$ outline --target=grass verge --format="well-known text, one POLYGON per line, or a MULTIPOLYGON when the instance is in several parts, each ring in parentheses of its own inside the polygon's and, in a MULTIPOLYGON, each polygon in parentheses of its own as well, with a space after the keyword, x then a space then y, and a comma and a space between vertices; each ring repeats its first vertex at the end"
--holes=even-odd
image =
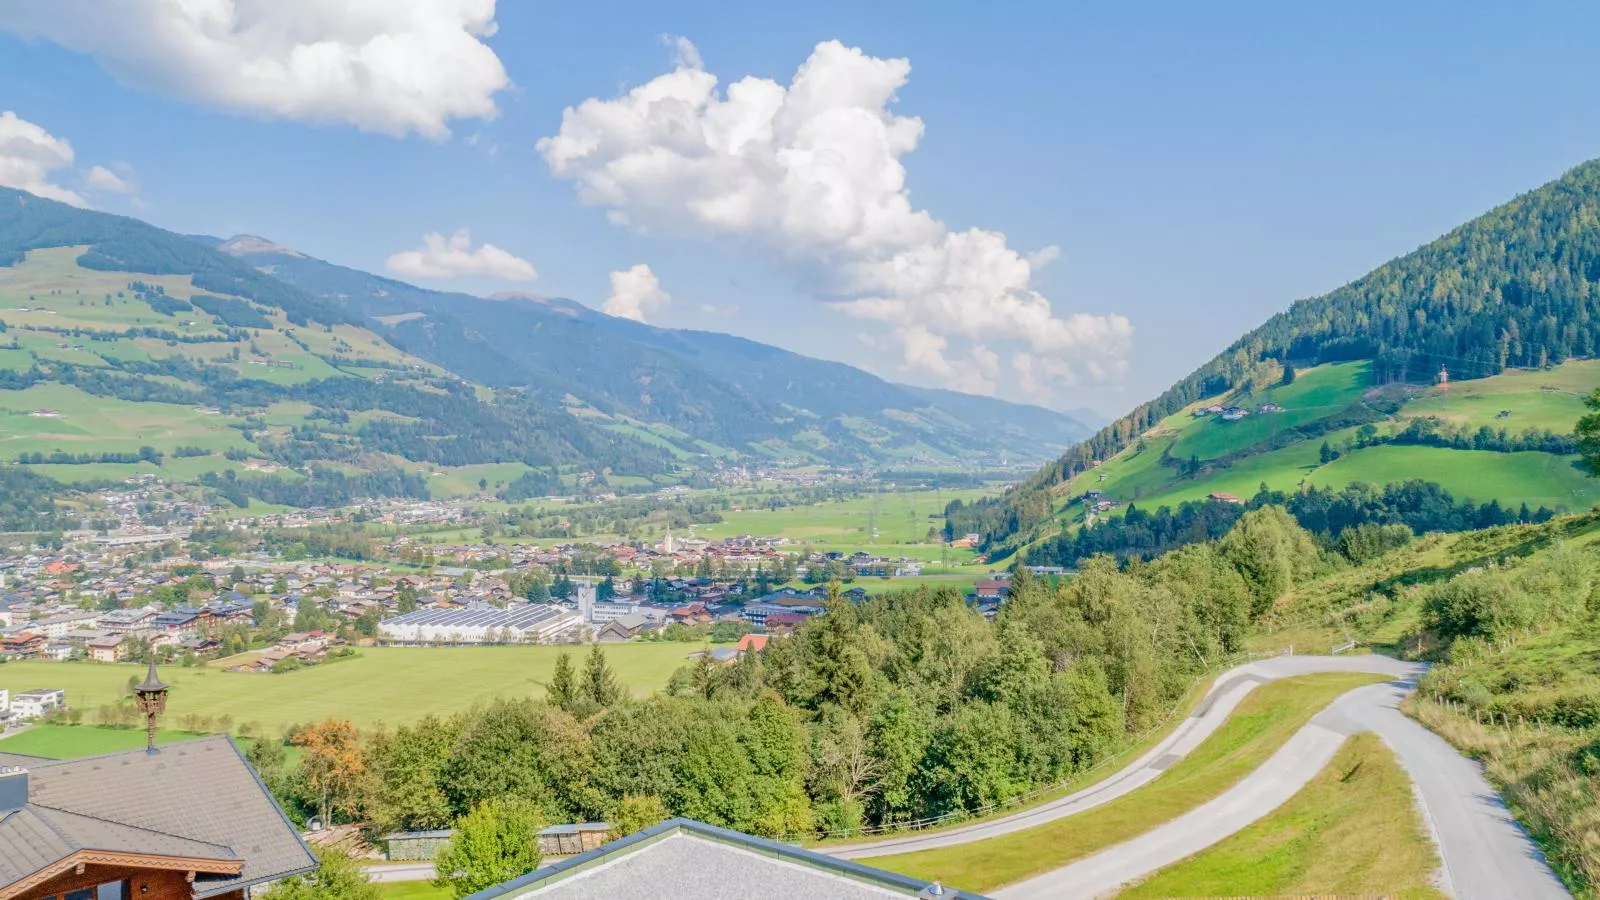
POLYGON ((1375 734, 1363 733, 1351 737, 1321 773, 1277 811, 1210 848, 1162 870, 1117 896, 1123 900, 1144 900, 1180 896, 1282 896, 1323 895, 1434 898, 1442 896, 1427 880, 1441 863, 1422 822, 1408 778, 1393 754, 1375 734))
POLYGON ((1482 762, 1486 777, 1543 852, 1549 864, 1575 896, 1582 898, 1600 898, 1600 775, 1600 740, 1591 728, 1590 732, 1558 728, 1487 726, 1414 696, 1402 709, 1464 753, 1482 762))
POLYGON ((1270 683, 1254 690, 1215 734, 1150 785, 1087 812, 997 838, 948 847, 860 860, 866 864, 929 880, 936 879, 982 893, 1051 870, 1134 837, 1216 797, 1263 763, 1314 715, 1339 696, 1355 687, 1384 681, 1383 676, 1343 673, 1300 676, 1270 683))
POLYGON ((385 900, 450 900, 454 896, 448 888, 437 887, 431 881, 416 881, 412 882, 389 882, 375 885, 381 898, 385 900))

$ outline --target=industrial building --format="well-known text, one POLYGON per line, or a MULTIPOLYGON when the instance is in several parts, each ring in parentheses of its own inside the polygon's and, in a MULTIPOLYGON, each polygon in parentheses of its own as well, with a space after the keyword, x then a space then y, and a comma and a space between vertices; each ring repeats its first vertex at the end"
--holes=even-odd
POLYGON ((465 644, 498 643, 547 643, 565 638, 581 624, 580 616, 559 607, 545 604, 513 604, 505 609, 486 607, 455 609, 423 609, 381 621, 379 628, 379 636, 386 642, 408 644, 460 643, 465 644))

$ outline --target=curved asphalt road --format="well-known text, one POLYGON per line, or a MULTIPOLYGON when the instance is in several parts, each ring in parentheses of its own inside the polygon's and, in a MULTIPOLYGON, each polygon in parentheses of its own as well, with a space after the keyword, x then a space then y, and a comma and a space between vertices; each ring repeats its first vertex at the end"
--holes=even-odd
POLYGON ((1347 656, 1279 656, 1240 665, 1220 675, 1192 713, 1154 747, 1109 778, 1083 790, 1016 813, 954 829, 922 834, 914 833, 888 839, 822 849, 829 855, 852 859, 902 853, 967 843, 1011 833, 1095 808, 1147 784, 1192 751, 1218 729, 1249 692, 1263 683, 1297 675, 1336 672, 1366 672, 1402 678, 1416 676, 1422 670, 1419 666, 1376 655, 1347 656))
POLYGON ((1410 778, 1444 864, 1438 885, 1456 900, 1541 900, 1571 897, 1486 780, 1477 764, 1459 755, 1448 743, 1400 712, 1397 706, 1414 684, 1411 676, 1402 680, 1359 688, 1339 698, 1292 737, 1268 761, 1221 796, 1130 841, 996 893, 1000 900, 1096 898, 1114 894, 1121 886, 1207 848, 1272 812, 1299 791, 1330 762, 1349 734, 1372 730, 1394 751, 1410 778))
POLYGON ((827 850, 834 855, 857 858, 941 847, 994 837, 1094 808, 1150 782, 1212 734, 1255 685, 1293 675, 1332 672, 1366 672, 1394 676, 1396 681, 1351 690, 1312 719, 1263 765, 1219 797, 1135 839, 997 892, 1001 900, 1056 900, 1107 896, 1125 884, 1207 848, 1272 812, 1301 789, 1329 763, 1349 734, 1373 730, 1396 754, 1413 783, 1425 820, 1442 855, 1441 889, 1459 900, 1499 900, 1511 897, 1545 900, 1570 896, 1485 779, 1478 764, 1461 756, 1446 742, 1397 710, 1424 667, 1380 656, 1320 657, 1275 657, 1243 665, 1221 675, 1193 714, 1157 746, 1104 782, 1039 807, 994 820, 934 834, 914 835, 827 850))

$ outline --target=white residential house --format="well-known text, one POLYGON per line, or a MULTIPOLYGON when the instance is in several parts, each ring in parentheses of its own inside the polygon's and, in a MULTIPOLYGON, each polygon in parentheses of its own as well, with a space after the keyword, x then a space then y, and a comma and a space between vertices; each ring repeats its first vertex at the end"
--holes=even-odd
POLYGON ((63 613, 45 618, 33 623, 30 630, 39 633, 52 640, 59 640, 67 637, 69 633, 78 629, 95 629, 98 625, 100 613, 92 611, 76 611, 63 613))
POLYGON ((34 689, 20 692, 12 696, 9 705, 9 709, 13 717, 24 720, 38 718, 56 709, 64 708, 66 704, 64 689, 34 689))

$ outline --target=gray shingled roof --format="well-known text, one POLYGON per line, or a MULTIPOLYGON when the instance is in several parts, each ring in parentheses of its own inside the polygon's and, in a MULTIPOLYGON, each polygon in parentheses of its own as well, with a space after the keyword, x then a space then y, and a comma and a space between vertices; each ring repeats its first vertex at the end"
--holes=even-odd
POLYGON ((93 850, 228 861, 237 861, 238 857, 227 847, 45 807, 30 805, 0 818, 0 884, 10 884, 80 850, 93 850))
POLYGON ((198 875, 194 883, 195 897, 202 898, 313 869, 317 862, 230 738, 225 735, 166 745, 155 755, 138 750, 68 761, 29 761, 29 806, 0 820, 0 887, 81 849, 125 850, 161 855, 244 861, 240 876, 198 875))
POLYGON ((687 819, 675 819, 472 896, 467 900, 662 900, 666 898, 694 898, 698 900, 817 900, 879 900, 940 897, 946 900, 985 900, 978 895, 944 887, 936 895, 934 884, 687 819))

